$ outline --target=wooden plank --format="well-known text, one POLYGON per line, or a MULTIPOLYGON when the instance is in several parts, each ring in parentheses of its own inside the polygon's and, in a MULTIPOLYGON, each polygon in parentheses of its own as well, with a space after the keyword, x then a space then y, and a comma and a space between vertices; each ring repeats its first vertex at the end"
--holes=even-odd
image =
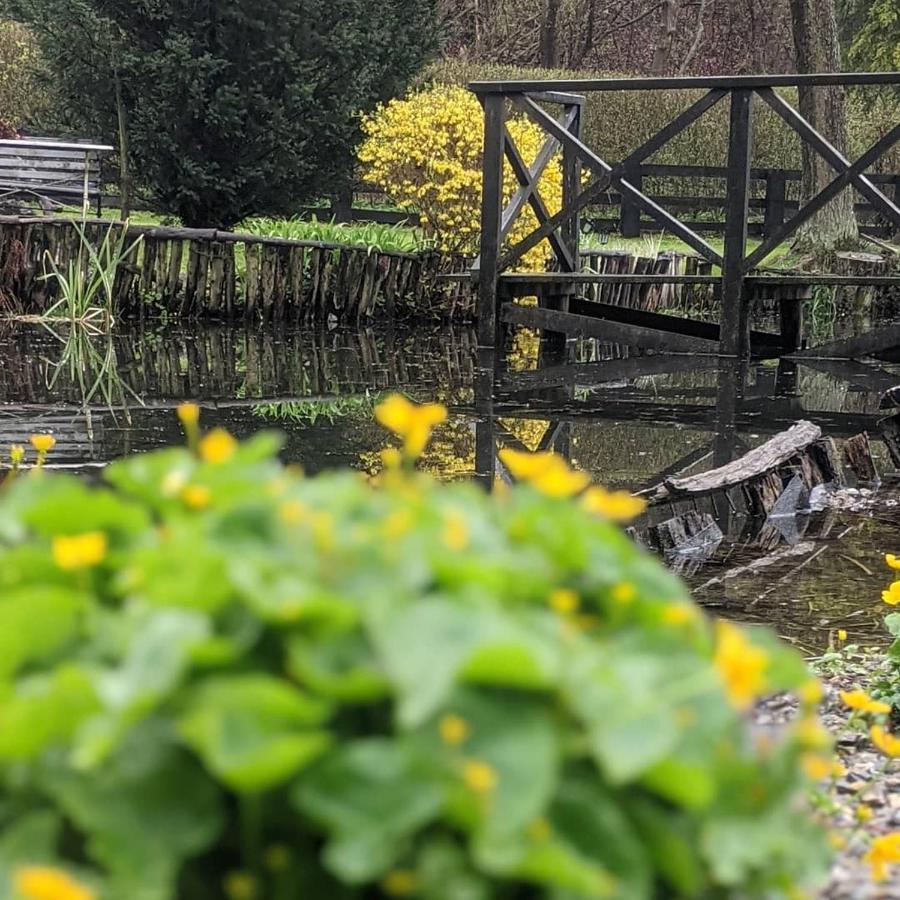
POLYGON ((900 346, 900 325, 878 327, 860 335, 825 343, 793 354, 787 358, 799 360, 820 358, 825 359, 856 359, 892 349, 900 346))
POLYGON ((900 85, 900 73, 894 72, 781 75, 706 76, 588 79, 518 80, 476 81, 469 83, 469 89, 478 94, 488 95, 493 94, 532 93, 550 91, 580 93, 599 91, 634 91, 688 89, 725 90, 774 87, 861 85, 900 85))
POLYGON ((655 349, 673 352, 691 352, 717 354, 719 344, 714 341, 601 319, 561 311, 522 306, 506 302, 501 308, 501 321, 507 324, 523 325, 548 331, 588 337, 599 337, 610 341, 648 349, 655 349))
POLYGON ((823 434, 821 428, 808 421, 800 421, 789 429, 730 463, 710 471, 683 478, 668 478, 664 480, 666 490, 671 498, 697 497, 736 487, 750 479, 761 476, 783 464, 819 440, 823 434))
MULTIPOLYGON (((580 315, 593 316, 613 321, 680 334, 697 337, 716 342, 720 341, 720 326, 715 323, 702 321, 680 316, 662 314, 650 312, 639 309, 573 298, 570 302, 570 312, 580 315)), ((781 350, 781 338, 779 334, 759 331, 752 331, 751 338, 757 349, 781 350)))

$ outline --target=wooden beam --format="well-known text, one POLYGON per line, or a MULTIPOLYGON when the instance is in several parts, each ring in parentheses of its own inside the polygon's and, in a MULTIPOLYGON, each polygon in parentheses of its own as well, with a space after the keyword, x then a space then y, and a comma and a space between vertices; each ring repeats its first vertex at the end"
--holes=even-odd
POLYGON ((512 303, 504 303, 501 308, 501 321, 507 324, 521 325, 553 332, 593 337, 646 349, 655 349, 673 352, 691 352, 713 354, 718 353, 718 343, 714 341, 601 319, 555 310, 527 307, 512 303))
POLYGON ((558 122, 528 96, 521 94, 515 94, 511 96, 515 105, 537 124, 559 139, 564 148, 568 147, 591 169, 600 177, 608 177, 613 185, 617 186, 622 193, 628 195, 636 205, 653 218, 668 231, 675 235, 713 263, 721 264, 722 260, 718 252, 698 235, 632 185, 609 164, 591 150, 580 140, 560 127, 558 122))
POLYGON ((478 342, 480 347, 494 347, 496 343, 499 263, 500 256, 504 174, 503 169, 506 102, 502 96, 493 95, 484 98, 485 113, 480 247, 478 277, 478 342))
POLYGON ((726 90, 776 87, 878 85, 900 85, 900 72, 864 72, 860 73, 820 73, 797 75, 704 76, 590 79, 518 80, 476 81, 469 84, 470 90, 480 95, 556 91, 581 93, 603 91, 638 91, 684 89, 726 90))
POLYGON ((809 200, 792 218, 775 228, 762 244, 746 258, 747 269, 757 266, 779 246, 805 222, 841 192, 856 176, 861 174, 900 139, 900 123, 874 144, 855 162, 844 170, 814 197, 809 200))
POLYGON ((727 94, 724 90, 712 90, 677 116, 663 128, 634 151, 624 160, 614 167, 610 175, 599 179, 585 189, 569 204, 542 226, 508 250, 501 263, 501 268, 506 269, 554 230, 603 195, 612 184, 611 175, 624 175, 630 165, 642 161, 667 143, 720 101, 727 94))
MULTIPOLYGON (((530 170, 509 133, 508 129, 504 128, 504 147, 506 156, 519 183, 524 199, 532 208, 539 224, 545 223, 550 217, 549 211, 538 191, 537 183, 549 160, 535 173, 530 170)), ((569 249, 558 232, 554 231, 547 238, 559 263, 564 271, 574 272, 577 267, 569 249)), ((504 214, 503 227, 501 233, 501 240, 509 233, 522 207, 515 209, 515 199, 504 214)), ((554 141, 558 147, 558 142, 554 141)))
POLYGON ((749 298, 745 277, 745 260, 748 226, 748 203, 750 195, 750 175, 753 142, 752 129, 753 92, 746 90, 732 92, 731 101, 724 256, 722 264, 721 317, 721 350, 728 355, 743 358, 749 351, 749 298))
MULTIPOLYGON (((793 107, 768 87, 757 92, 762 99, 815 150, 840 174, 848 172, 852 167, 852 163, 829 142, 793 107)), ((857 190, 869 199, 877 210, 887 216, 895 226, 900 227, 900 209, 863 174, 853 173, 849 179, 857 190)))
MULTIPOLYGON (((570 311, 577 314, 597 317, 612 321, 701 338, 711 341, 720 342, 720 326, 716 323, 701 321, 681 316, 653 313, 626 307, 574 298, 570 302, 570 311)), ((758 349, 773 351, 778 355, 781 348, 781 338, 779 334, 759 331, 753 331, 750 337, 758 349)))
POLYGON ((894 348, 900 347, 900 325, 892 325, 874 329, 860 335, 828 342, 793 354, 787 358, 801 361, 807 359, 856 359, 894 348))

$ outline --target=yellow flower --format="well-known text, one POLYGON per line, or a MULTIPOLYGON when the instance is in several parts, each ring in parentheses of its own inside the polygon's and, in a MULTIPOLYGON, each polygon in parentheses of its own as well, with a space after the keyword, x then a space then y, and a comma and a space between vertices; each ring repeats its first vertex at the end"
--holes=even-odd
POLYGON ((805 753, 800 758, 800 762, 804 772, 811 780, 820 781, 830 777, 834 774, 834 762, 829 757, 813 753, 805 753))
POLYGON ((407 508, 403 508, 392 511, 386 518, 383 525, 383 533, 386 538, 391 539, 397 538, 409 532, 413 525, 413 515, 411 510, 407 508))
POLYGON ((890 705, 874 700, 864 690, 855 690, 850 692, 844 691, 840 692, 840 697, 843 703, 849 708, 860 712, 876 714, 885 714, 890 713, 891 709, 890 705))
POLYGON ((539 491, 552 497, 568 497, 581 493, 590 483, 590 478, 586 473, 574 471, 562 457, 552 452, 540 453, 530 453, 507 448, 500 451, 500 459, 509 471, 516 479, 530 484, 539 491))
POLYGON ((885 561, 888 567, 894 570, 900 570, 900 557, 893 554, 885 554, 885 561))
POLYGON ((631 603, 635 599, 637 592, 635 586, 629 582, 621 582, 613 587, 611 594, 613 600, 618 603, 624 605, 631 603))
POLYGON ((25 457, 25 448, 20 445, 11 445, 9 454, 12 465, 15 466, 21 465, 24 461, 25 457))
POLYGON ((224 880, 224 887, 226 896, 231 900, 255 900, 258 896, 258 887, 256 879, 250 872, 236 871, 227 874, 224 880))
POLYGON ((862 823, 865 823, 871 820, 873 816, 873 812, 870 806, 864 804, 858 805, 855 810, 855 816, 857 820, 862 823))
POLYGON ((443 542, 447 548, 454 552, 460 552, 466 549, 470 540, 470 536, 468 526, 463 515, 456 510, 448 514, 445 524, 443 536, 443 542))
POLYGON ((200 408, 196 403, 186 402, 178 406, 177 411, 177 415, 180 421, 187 431, 194 428, 199 424, 200 415, 200 408))
POLYGON ((471 732, 470 726, 466 720, 459 716, 454 714, 448 714, 443 717, 439 724, 439 730, 441 738, 444 742, 450 746, 459 746, 467 740, 471 732))
POLYGON ((873 726, 870 731, 870 736, 873 743, 882 753, 891 758, 896 758, 900 757, 900 739, 889 733, 882 726, 873 726))
POLYGON ((765 674, 769 661, 768 655, 761 649, 755 646, 747 640, 742 630, 733 624, 720 620, 716 626, 716 647, 714 664, 721 678, 730 701, 739 711, 748 708, 752 703, 766 688, 765 674))
POLYGON ((212 498, 212 493, 208 487, 200 485, 189 485, 183 489, 181 495, 182 499, 186 506, 193 510, 199 511, 205 509, 210 505, 212 498))
POLYGON ((689 604, 685 603, 677 603, 667 606, 663 613, 663 622, 668 625, 678 626, 690 623, 696 621, 698 616, 697 610, 689 604))
POLYGON ((402 464, 402 453, 396 448, 390 447, 384 449, 380 452, 380 456, 385 469, 391 470, 399 468, 402 464))
POLYGON ((821 703, 824 696, 824 692, 821 684, 817 679, 811 678, 800 686, 797 693, 800 700, 803 705, 809 707, 814 707, 821 703))
POLYGON ((889 873, 889 866, 900 862, 900 832, 895 832, 874 839, 863 860, 870 866, 873 880, 877 882, 885 881, 889 873))
POLYGON ((574 590, 563 588, 559 588, 552 592, 548 601, 551 608, 556 612, 562 615, 570 615, 574 613, 579 609, 580 601, 578 594, 574 590))
POLYGON ((414 459, 420 456, 427 445, 434 427, 447 420, 447 409, 439 404, 414 404, 400 394, 393 394, 375 408, 375 419, 383 426, 404 439, 404 449, 407 456, 414 459))
POLYGON ((544 818, 536 818, 529 823, 527 830, 529 837, 536 843, 543 843, 549 840, 552 836, 552 825, 544 818))
POLYGON ((625 491, 616 491, 612 492, 600 486, 595 486, 586 492, 582 500, 582 506, 590 513, 620 523, 627 523, 632 521, 643 513, 647 507, 647 502, 642 498, 633 495, 625 491))
POLYGON ((291 856, 290 848, 283 844, 274 844, 266 850, 264 858, 265 865, 268 870, 272 872, 281 872, 287 869, 290 864, 291 856))
POLYGON ((381 883, 382 890, 391 897, 402 897, 407 896, 415 892, 418 886, 418 879, 412 871, 396 869, 387 874, 381 883))
POLYGON ((200 455, 204 461, 214 464, 224 464, 232 458, 237 450, 238 444, 234 437, 223 429, 217 428, 204 437, 200 443, 200 455))
POLYGON ((886 604, 894 606, 900 604, 900 581, 894 581, 891 585, 889 589, 882 592, 882 599, 886 604))
POLYGON ((467 787, 475 793, 483 795, 492 793, 496 788, 498 779, 496 771, 484 761, 472 760, 465 764, 463 771, 463 779, 467 787))
POLYGON ((293 501, 286 501, 279 506, 278 511, 278 517, 284 524, 293 525, 300 525, 309 518, 310 512, 309 508, 304 504, 299 501, 291 500, 293 501))
POLYGON ((33 447, 39 454, 44 455, 50 452, 56 446, 56 440, 52 435, 46 434, 35 434, 31 436, 30 441, 33 447))
POLYGON ((799 720, 794 730, 795 735, 801 746, 811 750, 823 750, 831 747, 833 742, 831 735, 821 724, 814 714, 806 714, 799 720))
POLYGON ((98 566, 107 556, 108 544, 107 536, 101 532, 90 532, 77 536, 58 536, 53 538, 52 545, 52 551, 54 559, 58 567, 67 571, 71 571, 98 566))
POLYGON ((55 868, 34 866, 19 869, 15 872, 14 879, 15 889, 22 900, 95 900, 96 895, 93 891, 77 882, 64 871, 55 868))
POLYGON ((845 629, 838 629, 837 633, 837 637, 840 642, 845 642, 847 639, 847 633, 845 629))

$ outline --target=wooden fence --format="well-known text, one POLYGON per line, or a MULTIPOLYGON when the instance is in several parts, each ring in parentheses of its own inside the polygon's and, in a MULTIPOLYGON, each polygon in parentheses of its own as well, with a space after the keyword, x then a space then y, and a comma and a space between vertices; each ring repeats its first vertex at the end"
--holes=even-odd
MULTIPOLYGON (((656 203, 673 210, 694 214, 695 218, 690 224, 696 232, 724 232, 724 213, 727 203, 725 185, 729 169, 722 167, 642 164, 629 170, 629 182, 656 203), (697 214, 710 214, 708 221, 696 218, 697 214)), ((749 212, 748 234, 767 238, 800 208, 799 189, 802 171, 773 168, 753 168, 750 173, 752 195, 748 201, 749 212)), ((630 195, 611 190, 593 204, 592 211, 598 209, 617 211, 616 216, 585 214, 580 225, 584 234, 620 233, 624 237, 639 237, 643 231, 659 231, 659 224, 642 218, 641 208, 630 195)), ((878 219, 875 208, 869 200, 855 204, 856 214, 867 233, 880 237, 890 237, 894 229, 878 219)), ((873 173, 868 176, 871 183, 879 185, 885 193, 893 196, 895 203, 900 203, 900 174, 873 173)))
MULTIPOLYGON (((130 225, 127 239, 141 239, 125 265, 120 266, 114 286, 118 315, 137 317, 158 314, 229 319, 241 318, 297 322, 327 321, 355 325, 382 312, 388 316, 411 312, 432 317, 461 318, 471 314, 469 292, 459 291, 459 299, 446 296, 446 286, 438 287, 437 277, 454 263, 435 253, 410 254, 386 252, 373 248, 255 236, 222 231, 130 225)), ((72 221, 48 218, 0 217, 0 304, 12 312, 41 313, 54 301, 55 284, 46 278, 48 255, 63 269, 78 260, 82 242, 72 221)), ((100 240, 108 228, 121 229, 123 224, 90 219, 85 232, 92 243, 100 240)))

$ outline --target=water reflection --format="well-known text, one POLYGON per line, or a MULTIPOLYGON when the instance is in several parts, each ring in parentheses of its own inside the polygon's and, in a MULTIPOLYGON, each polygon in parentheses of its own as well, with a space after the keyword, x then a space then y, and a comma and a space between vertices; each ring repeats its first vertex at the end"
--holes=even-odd
MULTIPOLYGON (((437 434, 423 464, 440 477, 476 477, 486 484, 507 476, 496 456, 501 447, 557 450, 606 485, 644 489, 675 473, 701 470, 727 462, 803 417, 817 423, 828 437, 847 437, 875 427, 882 391, 900 383, 898 366, 829 361, 734 364, 703 356, 652 355, 595 341, 541 342, 530 332, 514 332, 503 355, 495 356, 478 351, 473 330, 461 329, 344 331, 208 327, 196 329, 120 331, 103 350, 121 391, 111 396, 86 396, 84 385, 90 381, 90 355, 60 369, 61 341, 41 328, 18 328, 0 336, 0 445, 25 441, 34 430, 50 430, 58 437, 57 463, 82 470, 121 456, 182 441, 173 408, 187 397, 204 406, 204 421, 245 436, 263 427, 277 427, 286 434, 285 458, 315 472, 330 466, 352 466, 373 472, 389 439, 373 421, 372 409, 379 396, 394 389, 449 405, 454 415, 437 434)), ((679 565, 702 601, 732 615, 776 623, 782 632, 809 647, 821 647, 838 626, 872 641, 878 630, 877 598, 884 579, 880 554, 895 549, 900 515, 886 492, 881 503, 868 512, 830 511, 797 517, 779 530, 721 504, 715 518, 722 537, 679 565)), ((881 471, 892 468, 882 456, 881 471)))

